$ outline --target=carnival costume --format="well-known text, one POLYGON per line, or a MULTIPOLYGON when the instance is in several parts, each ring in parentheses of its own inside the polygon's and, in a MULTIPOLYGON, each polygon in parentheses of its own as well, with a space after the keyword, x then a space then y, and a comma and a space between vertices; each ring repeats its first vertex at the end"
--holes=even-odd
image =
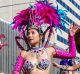
MULTIPOLYGON (((61 28, 63 24, 64 21, 65 23, 64 18, 65 13, 60 10, 56 9, 51 3, 47 3, 46 1, 46 3, 38 1, 34 4, 34 5, 27 8, 28 9, 23 10, 19 13, 18 14, 18 15, 14 17, 13 22, 12 28, 15 29, 16 29, 21 33, 19 34, 23 37, 16 37, 16 41, 18 45, 21 49, 24 49, 19 43, 17 40, 17 39, 21 39, 25 40, 26 36, 25 35, 25 30, 26 32, 29 28, 29 27, 33 26, 35 28, 39 27, 37 28, 39 28, 39 32, 44 34, 42 35, 45 35, 46 31, 50 29, 48 37, 48 39, 45 44, 44 47, 46 48, 47 45, 52 32, 52 28, 55 27, 61 28), (44 24, 49 24, 49 26, 45 32, 43 32, 45 33, 41 32, 41 26, 44 24)), ((69 40, 70 44, 69 52, 68 52, 61 50, 60 50, 56 48, 55 49, 56 54, 55 57, 60 58, 74 58, 76 54, 76 49, 74 40, 74 36, 69 36, 69 40)), ((20 74, 22 68, 25 62, 25 59, 20 55, 17 60, 16 64, 15 65, 13 74, 20 74)), ((38 68, 42 70, 46 70, 47 66, 48 68, 49 62, 47 59, 43 59, 42 62, 41 60, 37 66, 38 68)), ((31 70, 33 69, 33 64, 31 62, 27 61, 26 70, 30 71, 31 70)), ((25 41, 27 45, 28 47, 29 50, 30 48, 30 46, 28 46, 29 44, 28 45, 27 40, 25 41)))
POLYGON ((64 59, 60 61, 60 65, 62 65, 62 70, 66 70, 69 66, 73 66, 75 63, 72 59, 64 59))

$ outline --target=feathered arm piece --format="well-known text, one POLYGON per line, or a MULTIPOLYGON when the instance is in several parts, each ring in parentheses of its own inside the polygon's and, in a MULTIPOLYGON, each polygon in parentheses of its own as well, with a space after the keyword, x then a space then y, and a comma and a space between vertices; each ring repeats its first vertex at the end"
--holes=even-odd
POLYGON ((18 36, 15 37, 16 43, 21 50, 24 50, 24 46, 23 48, 22 46, 19 41, 21 41, 17 39, 23 39, 24 41, 24 39, 18 36))
POLYGON ((74 38, 74 36, 69 36, 69 43, 70 41, 69 45, 70 43, 69 48, 69 52, 64 51, 59 49, 55 49, 56 54, 55 57, 60 58, 68 59, 69 58, 75 58, 76 54, 76 48, 74 38))
POLYGON ((19 55, 15 65, 13 70, 13 74, 20 74, 22 68, 25 61, 23 57, 21 55, 20 53, 20 57, 19 55))

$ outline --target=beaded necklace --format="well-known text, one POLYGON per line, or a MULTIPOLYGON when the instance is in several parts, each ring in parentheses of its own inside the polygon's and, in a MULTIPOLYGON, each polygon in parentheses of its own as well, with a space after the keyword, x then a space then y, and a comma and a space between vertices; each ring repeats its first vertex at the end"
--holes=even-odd
POLYGON ((41 56, 42 53, 43 55, 44 51, 44 47, 42 46, 40 47, 33 47, 31 50, 33 55, 35 56, 36 54, 37 58, 41 56))

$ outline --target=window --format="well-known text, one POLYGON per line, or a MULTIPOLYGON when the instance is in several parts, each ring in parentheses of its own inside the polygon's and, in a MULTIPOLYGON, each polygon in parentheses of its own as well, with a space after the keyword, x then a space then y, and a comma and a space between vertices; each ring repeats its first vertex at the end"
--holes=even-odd
POLYGON ((60 0, 55 0, 59 3, 69 11, 77 18, 80 20, 80 16, 74 11, 73 11, 70 7, 60 0))
POLYGON ((62 30, 66 32, 67 34, 68 32, 68 28, 67 28, 64 26, 62 26, 62 30))
POLYGON ((80 10, 80 6, 73 0, 69 0, 70 2, 80 10))
POLYGON ((69 41, 64 38, 58 35, 57 36, 57 40, 67 45, 70 44, 67 42, 69 41))
POLYGON ((76 23, 68 17, 66 17, 65 20, 70 23, 76 23))

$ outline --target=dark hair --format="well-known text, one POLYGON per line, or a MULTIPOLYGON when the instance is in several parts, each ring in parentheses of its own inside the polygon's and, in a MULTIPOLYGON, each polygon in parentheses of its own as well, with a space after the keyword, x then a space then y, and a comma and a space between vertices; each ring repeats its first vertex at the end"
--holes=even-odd
POLYGON ((64 59, 60 61, 60 65, 67 65, 72 66, 76 63, 71 59, 64 59))
POLYGON ((68 59, 68 64, 69 66, 73 66, 75 63, 75 61, 71 59, 69 61, 68 59))
POLYGON ((76 48, 78 53, 80 53, 80 30, 79 28, 76 32, 75 37, 76 48))

